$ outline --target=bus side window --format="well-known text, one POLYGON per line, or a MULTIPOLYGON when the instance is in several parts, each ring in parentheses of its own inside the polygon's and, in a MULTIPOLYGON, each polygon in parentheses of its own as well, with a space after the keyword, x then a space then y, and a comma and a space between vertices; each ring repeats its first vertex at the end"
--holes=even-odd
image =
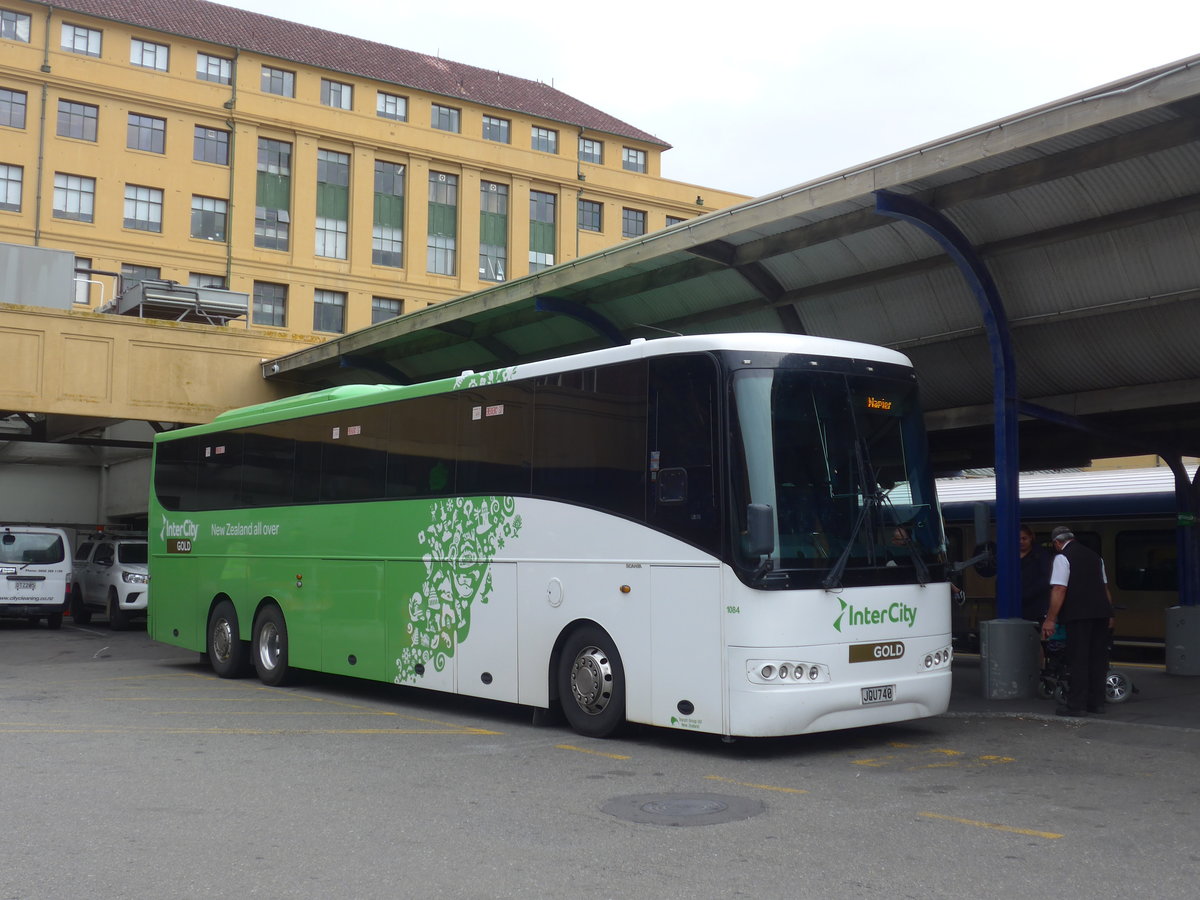
POLYGON ((717 475, 718 384, 715 362, 706 355, 651 359, 650 364, 649 402, 647 411, 649 488, 647 519, 652 526, 714 552, 720 552, 720 535, 718 511, 720 499, 717 475), (669 483, 659 484, 660 478, 666 478, 669 483))
POLYGON ((1116 534, 1116 584, 1123 590, 1172 591, 1178 590, 1177 554, 1176 537, 1174 531, 1168 528, 1142 531, 1121 531, 1116 534))

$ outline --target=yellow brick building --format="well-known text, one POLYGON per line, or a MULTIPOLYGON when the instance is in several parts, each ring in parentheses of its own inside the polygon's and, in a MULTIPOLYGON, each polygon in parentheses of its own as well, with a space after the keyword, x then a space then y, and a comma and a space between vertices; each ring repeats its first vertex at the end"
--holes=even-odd
POLYGON ((249 294, 248 328, 310 340, 351 330, 514 278, 739 201, 743 196, 662 179, 661 156, 669 144, 547 85, 198 0, 65 0, 53 4, 0 0, 0 242, 70 250, 89 281, 76 291, 76 309, 100 309, 146 277, 249 294))

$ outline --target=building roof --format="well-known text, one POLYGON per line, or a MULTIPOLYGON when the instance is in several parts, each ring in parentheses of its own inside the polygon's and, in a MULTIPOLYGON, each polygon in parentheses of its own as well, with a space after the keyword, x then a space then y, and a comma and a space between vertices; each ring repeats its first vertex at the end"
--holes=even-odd
POLYGON ((379 43, 202 0, 56 0, 48 6, 72 12, 347 74, 571 125, 670 148, 666 142, 546 84, 379 43))
POLYGON ((884 345, 904 352, 917 367, 939 470, 950 471, 993 464, 993 364, 979 304, 948 252, 912 224, 879 213, 881 191, 923 202, 955 225, 990 271, 1007 312, 1020 399, 1082 419, 1096 430, 1085 434, 1042 419, 1021 422, 1021 468, 1057 468, 1103 457, 1160 452, 1163 447, 1200 455, 1200 198, 1200 60, 1199 55, 686 222, 523 278, 400 317, 272 361, 263 368, 266 377, 309 387, 382 378, 420 380, 588 349, 612 340, 679 332, 790 331, 884 345))

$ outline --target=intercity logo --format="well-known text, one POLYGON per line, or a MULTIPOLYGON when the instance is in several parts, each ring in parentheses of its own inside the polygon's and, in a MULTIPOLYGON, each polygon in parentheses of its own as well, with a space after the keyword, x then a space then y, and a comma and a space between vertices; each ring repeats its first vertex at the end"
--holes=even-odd
POLYGON ((899 602, 895 602, 886 607, 877 608, 865 607, 856 607, 839 598, 841 609, 833 624, 834 629, 841 633, 843 620, 848 616, 847 626, 882 624, 886 622, 905 624, 910 628, 914 626, 918 609, 899 602))
POLYGON ((198 533, 198 524, 189 519, 179 522, 172 522, 164 515, 162 519, 162 527, 160 533, 160 539, 164 541, 169 538, 181 538, 194 540, 198 533))

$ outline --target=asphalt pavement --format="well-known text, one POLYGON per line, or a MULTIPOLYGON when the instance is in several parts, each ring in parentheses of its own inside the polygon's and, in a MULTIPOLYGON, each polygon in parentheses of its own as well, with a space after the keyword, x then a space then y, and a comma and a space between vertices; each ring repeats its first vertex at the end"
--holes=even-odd
MULTIPOLYGON (((1110 723, 1115 727, 1144 726, 1200 730, 1200 677, 1172 675, 1160 664, 1115 663, 1112 668, 1124 673, 1133 684, 1134 692, 1124 702, 1107 704, 1105 714, 1086 717, 1092 721, 1110 723)), ((949 715, 978 715, 1059 718, 1055 715, 1056 701, 1035 696, 1015 699, 989 699, 984 695, 982 662, 977 654, 956 654, 953 666, 953 684, 949 715)))

